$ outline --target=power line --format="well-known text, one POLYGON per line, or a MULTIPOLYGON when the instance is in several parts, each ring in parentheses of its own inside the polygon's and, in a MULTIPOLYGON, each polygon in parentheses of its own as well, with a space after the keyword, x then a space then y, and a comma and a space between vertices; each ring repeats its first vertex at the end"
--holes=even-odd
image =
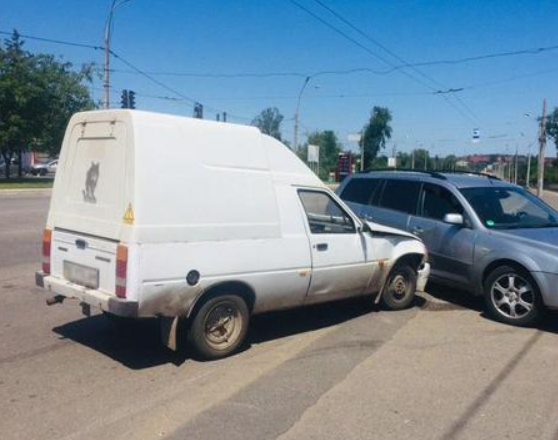
MULTIPOLYGON (((313 72, 291 72, 287 71, 281 72, 251 72, 221 73, 187 72, 159 71, 145 71, 149 74, 159 76, 180 76, 196 78, 232 79, 241 78, 260 78, 285 77, 293 77, 304 78, 323 74, 340 75, 344 75, 356 73, 372 73, 378 75, 384 75, 392 73, 403 68, 436 66, 441 65, 456 65, 476 61, 525 55, 536 55, 551 51, 558 50, 558 45, 550 46, 486 54, 461 58, 445 59, 400 64, 385 70, 377 70, 366 67, 359 67, 343 70, 328 70, 313 72)), ((111 71, 122 73, 136 73, 128 70, 111 69, 111 71)))
MULTIPOLYGON (((287 0, 309 15, 326 26, 327 27, 362 49, 370 55, 375 58, 392 67, 393 67, 393 63, 388 60, 384 57, 376 53, 369 48, 350 36, 346 33, 322 18, 295 0, 287 0)), ((403 70, 400 70, 402 74, 418 82, 427 87, 430 87, 422 81, 403 70)))
MULTIPOLYGON (((558 45, 551 45, 542 47, 522 49, 512 51, 498 52, 467 57, 448 59, 443 59, 410 63, 407 62, 384 70, 378 70, 367 67, 359 67, 343 70, 327 70, 308 73, 309 72, 291 72, 287 71, 219 73, 189 72, 161 71, 145 70, 149 75, 160 76, 180 76, 198 78, 232 79, 239 78, 260 78, 283 77, 297 77, 304 78, 308 76, 315 76, 324 74, 339 75, 343 75, 357 73, 371 73, 379 75, 384 75, 392 73, 397 70, 414 67, 423 67, 443 65, 454 65, 483 60, 518 56, 525 55, 538 55, 547 52, 558 50, 558 45)), ((18 34, 24 39, 98 50, 104 50, 105 47, 88 44, 40 37, 23 34, 18 34)), ((124 73, 138 73, 132 70, 116 69, 111 69, 111 72, 124 73)), ((0 30, 0 35, 12 35, 14 32, 4 31, 0 30)))
MULTIPOLYGON (((113 50, 109 50, 110 54, 128 67, 148 80, 170 92, 180 97, 193 105, 199 102, 199 101, 185 95, 179 91, 163 83, 125 59, 113 50)), ((23 34, 19 34, 22 38, 27 39, 57 44, 90 49, 97 50, 104 50, 104 47, 100 46, 63 40, 54 39, 23 34)), ((227 112, 228 116, 241 120, 251 121, 251 118, 237 115, 233 113, 227 112)), ((219 113, 223 111, 209 106, 203 106, 207 109, 216 113, 219 113)), ((0 34, 7 35, 12 35, 12 32, 0 31, 0 34)))
MULTIPOLYGON (((312 0, 326 10, 331 14, 341 21, 367 40, 386 52, 387 53, 400 62, 403 63, 403 67, 408 67, 413 71, 430 82, 438 86, 447 87, 437 80, 421 71, 417 67, 412 66, 404 59, 398 55, 374 38, 355 25, 339 13, 332 8, 328 6, 321 0, 312 0)), ((453 96, 471 116, 478 121, 478 117, 476 115, 463 101, 459 96, 453 96)), ((471 118, 458 108, 444 95, 444 100, 453 107, 466 118, 470 119, 471 118)), ((397 67, 392 64, 394 63, 389 63, 393 68, 397 67)), ((431 89, 433 87, 427 86, 431 89)))
MULTIPOLYGON (((155 84, 176 95, 180 97, 184 100, 191 103, 193 105, 197 104, 199 101, 185 95, 179 91, 173 88, 158 80, 151 75, 134 65, 112 50, 110 50, 111 55, 113 56, 124 64, 155 84)), ((250 121, 253 119, 243 116, 237 115, 233 113, 227 112, 227 115, 235 118, 241 120, 250 121)), ((204 104, 204 108, 215 113, 219 113, 223 111, 223 110, 208 106, 204 104)))
MULTIPOLYGON (((86 48, 96 50, 104 50, 104 47, 89 44, 60 40, 48 38, 34 36, 23 34, 18 33, 19 36, 25 39, 45 42, 64 45, 78 47, 86 48)), ((13 35, 13 32, 4 31, 0 31, 0 34, 5 35, 13 35)))
MULTIPOLYGON (((395 68, 395 64, 384 57, 377 54, 364 45, 347 34, 338 28, 322 18, 295 0, 289 0, 289 2, 293 4, 306 13, 343 37, 364 50, 375 58, 379 59, 393 68, 395 68)), ((474 113, 468 114, 444 96, 444 100, 464 117, 475 123, 479 120, 474 113)), ((435 90, 432 86, 419 78, 411 74, 405 70, 397 70, 409 78, 431 90, 435 90)), ((354 29, 358 29, 355 25, 350 24, 354 29)), ((462 104, 469 112, 471 112, 469 108, 462 104)), ((348 22, 349 21, 343 18, 344 22, 348 22)), ((358 33, 363 33, 360 29, 358 33)), ((462 102, 459 98, 455 98, 461 102, 462 102)))

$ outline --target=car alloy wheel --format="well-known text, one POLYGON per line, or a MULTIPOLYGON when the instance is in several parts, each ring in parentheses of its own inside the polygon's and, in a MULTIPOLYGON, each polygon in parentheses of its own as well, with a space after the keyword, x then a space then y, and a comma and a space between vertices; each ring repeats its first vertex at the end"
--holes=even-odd
POLYGON ((536 294, 530 282, 516 273, 503 274, 495 280, 491 286, 490 297, 496 311, 506 318, 514 320, 523 318, 530 313, 536 305, 536 294))

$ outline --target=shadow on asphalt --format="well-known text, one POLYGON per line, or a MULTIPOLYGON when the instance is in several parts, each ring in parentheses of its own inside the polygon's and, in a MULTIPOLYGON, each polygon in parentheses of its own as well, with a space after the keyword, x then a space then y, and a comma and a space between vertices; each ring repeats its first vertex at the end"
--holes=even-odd
MULTIPOLYGON (((445 302, 450 305, 449 309, 455 310, 461 308, 469 309, 478 312, 483 318, 494 321, 492 317, 486 313, 484 303, 483 297, 479 296, 475 296, 467 292, 437 284, 429 283, 426 290, 429 294, 435 298, 445 302)), ((547 311, 541 323, 536 328, 542 331, 558 334, 558 311, 547 311)), ((440 308, 447 310, 447 306, 440 308)), ((430 308, 429 304, 424 308, 430 308)))
MULTIPOLYGON (((69 339, 97 351, 134 370, 149 368, 159 365, 171 363, 178 366, 195 357, 186 343, 186 330, 187 322, 183 322, 179 337, 179 351, 173 352, 162 345, 159 334, 159 323, 157 319, 141 319, 122 322, 114 322, 101 314, 67 323, 52 330, 62 338, 69 339)), ((246 344, 243 351, 249 349, 251 345, 341 324, 369 313, 380 311, 370 298, 358 298, 299 308, 285 311, 265 313, 252 318, 246 344)), ((425 301, 418 297, 419 306, 425 301)))
POLYGON ((178 366, 189 358, 187 349, 174 352, 166 348, 160 340, 158 319, 144 319, 132 320, 120 323, 114 322, 101 314, 90 317, 77 320, 54 328, 53 331, 65 339, 69 339, 97 351, 134 370, 149 368, 159 365, 171 363, 178 366))

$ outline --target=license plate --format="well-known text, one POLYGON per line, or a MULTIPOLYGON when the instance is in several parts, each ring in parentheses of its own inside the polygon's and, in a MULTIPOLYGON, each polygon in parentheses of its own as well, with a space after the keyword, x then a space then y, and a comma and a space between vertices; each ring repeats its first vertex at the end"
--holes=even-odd
POLYGON ((94 289, 98 288, 99 284, 99 273, 98 269, 66 261, 64 261, 64 278, 70 281, 83 286, 94 289))

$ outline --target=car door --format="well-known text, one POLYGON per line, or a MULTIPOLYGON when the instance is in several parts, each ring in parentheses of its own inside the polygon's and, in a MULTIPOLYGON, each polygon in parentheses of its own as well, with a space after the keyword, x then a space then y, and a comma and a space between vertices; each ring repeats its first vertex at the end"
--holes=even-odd
MULTIPOLYGON (((386 179, 381 191, 380 197, 374 197, 371 201, 371 209, 366 212, 371 214, 371 219, 376 222, 382 224, 404 230, 407 230, 410 216, 415 214, 417 209, 421 185, 420 181, 405 179, 394 179, 386 179)), ((365 219, 369 219, 367 215, 364 215, 365 219)))
POLYGON ((431 277, 456 284, 468 286, 472 267, 476 233, 462 205, 451 191, 439 185, 431 183, 424 183, 420 198, 418 215, 410 217, 409 231, 418 236, 423 240, 429 252, 429 258, 431 265, 431 277), (446 214, 461 214, 464 218, 464 225, 447 224, 442 220, 446 214))
POLYGON ((366 242, 363 236, 357 229, 357 225, 351 216, 325 191, 310 189, 300 189, 298 193, 307 221, 307 228, 312 259, 312 273, 307 302, 319 302, 334 298, 355 296, 363 293, 374 272, 374 263, 366 260, 366 242))

